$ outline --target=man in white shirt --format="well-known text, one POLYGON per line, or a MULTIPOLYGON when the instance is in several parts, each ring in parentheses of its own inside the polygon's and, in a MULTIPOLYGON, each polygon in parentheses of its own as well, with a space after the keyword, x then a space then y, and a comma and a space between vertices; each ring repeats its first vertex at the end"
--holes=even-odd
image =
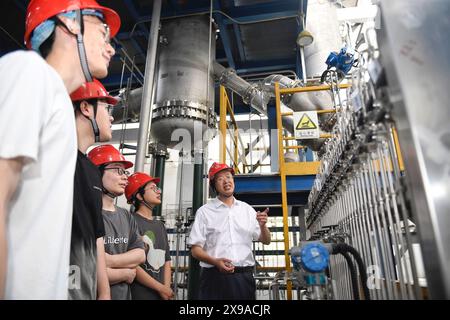
POLYGON ((266 225, 268 208, 262 212, 257 212, 246 203, 234 198, 234 170, 225 164, 214 163, 209 170, 209 179, 211 188, 217 193, 217 198, 198 209, 191 231, 188 242, 190 246, 193 257, 199 260, 202 268, 200 283, 199 300, 255 300, 256 288, 253 273, 255 262, 252 250, 252 243, 257 240, 269 245, 271 240, 270 233, 266 225))
MULTIPOLYGON (((69 260, 72 216, 74 173, 77 154, 77 146, 74 113, 69 94, 94 77, 102 79, 107 75, 109 62, 114 52, 108 40, 117 33, 120 26, 120 17, 112 10, 101 6, 94 0, 31 0, 26 11, 25 44, 30 51, 17 51, 6 55, 0 59, 0 147, 0 171, 2 175, 0 182, 0 298, 13 299, 67 299, 69 279, 69 260)), ((77 270, 73 270, 75 278, 77 270)))

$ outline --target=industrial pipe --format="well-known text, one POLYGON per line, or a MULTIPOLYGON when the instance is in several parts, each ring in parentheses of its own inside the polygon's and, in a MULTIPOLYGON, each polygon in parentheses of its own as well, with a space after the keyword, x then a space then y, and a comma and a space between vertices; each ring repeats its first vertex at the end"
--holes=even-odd
MULTIPOLYGON (((160 181, 159 186, 161 190, 161 201, 162 203, 164 191, 163 190, 164 184, 165 164, 167 156, 164 154, 153 154, 154 164, 154 176, 160 178, 160 181)), ((160 205, 161 206, 156 206, 153 211, 153 215, 156 217, 161 217, 162 206, 160 205)))
POLYGON ((161 9, 161 0, 155 0, 153 3, 152 18, 146 61, 143 95, 142 96, 140 115, 140 123, 137 144, 137 151, 135 163, 135 171, 143 171, 145 158, 146 157, 148 138, 148 134, 152 117, 152 98, 156 60, 156 56, 158 41, 158 34, 161 9))
POLYGON ((261 91, 257 89, 257 86, 249 83, 237 75, 235 70, 230 68, 227 69, 216 61, 214 61, 213 66, 214 74, 216 78, 220 83, 222 85, 231 90, 243 98, 244 103, 251 105, 254 109, 263 114, 267 114, 267 104, 270 98, 261 91))

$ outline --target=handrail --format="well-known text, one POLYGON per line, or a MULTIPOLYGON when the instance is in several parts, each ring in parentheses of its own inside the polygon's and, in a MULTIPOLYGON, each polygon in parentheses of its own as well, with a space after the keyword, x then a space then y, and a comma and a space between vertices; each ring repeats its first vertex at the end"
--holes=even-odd
MULTIPOLYGON (((276 119, 278 135, 279 171, 280 173, 281 183, 283 222, 284 249, 285 253, 285 262, 286 272, 290 274, 292 270, 289 257, 289 237, 288 214, 287 187, 286 180, 286 176, 291 175, 299 175, 308 170, 313 170, 317 173, 319 162, 316 162, 316 166, 311 166, 314 162, 294 163, 285 163, 284 150, 299 150, 305 148, 302 146, 292 146, 284 145, 284 142, 298 140, 294 137, 287 137, 283 135, 282 116, 292 116, 294 112, 281 112, 281 96, 288 94, 329 90, 333 92, 336 88, 343 89, 351 87, 351 84, 342 84, 334 86, 328 85, 314 86, 293 88, 281 89, 278 81, 275 85, 276 119)), ((287 283, 287 299, 292 300, 292 281, 288 280, 287 283)), ((317 114, 335 113, 336 109, 317 110, 317 114)), ((333 134, 321 134, 319 138, 331 138, 333 134)))
POLYGON ((239 167, 242 163, 242 172, 245 173, 248 166, 249 168, 245 155, 245 147, 239 133, 239 129, 226 90, 224 86, 220 86, 220 119, 219 123, 220 135, 220 163, 226 163, 226 157, 228 153, 233 166, 236 173, 240 173, 241 171, 239 167), (233 150, 229 150, 226 143, 228 132, 230 133, 233 150), (227 122, 227 115, 230 115, 230 122, 227 122), (243 152, 239 152, 239 146, 242 148, 243 152), (233 132, 226 131, 228 129, 232 130, 233 132))

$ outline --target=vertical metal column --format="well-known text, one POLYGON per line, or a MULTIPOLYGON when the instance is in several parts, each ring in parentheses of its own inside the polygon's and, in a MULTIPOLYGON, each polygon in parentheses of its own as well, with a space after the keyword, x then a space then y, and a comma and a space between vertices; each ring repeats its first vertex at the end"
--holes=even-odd
POLYGON ((226 119, 227 111, 226 107, 227 101, 226 91, 224 86, 220 86, 220 120, 219 124, 220 144, 220 162, 222 163, 226 163, 226 151, 227 121, 226 119))
MULTIPOLYGON (((162 145, 158 144, 152 144, 149 149, 153 157, 154 162, 154 166, 152 175, 155 177, 159 177, 160 179, 159 187, 161 188, 161 201, 163 201, 164 192, 163 191, 164 185, 165 163, 168 155, 166 147, 162 145)), ((154 208, 153 212, 153 216, 157 217, 161 217, 162 207, 161 205, 154 208)))
MULTIPOLYGON (((203 150, 194 150, 194 169, 193 192, 192 213, 194 216, 196 212, 203 204, 203 169, 204 163, 203 150)), ((194 300, 198 299, 199 286, 200 274, 200 268, 199 261, 193 257, 191 253, 189 255, 188 287, 188 300, 194 300)))
POLYGON ((153 4, 151 25, 150 32, 150 36, 147 51, 145 73, 140 115, 140 122, 138 134, 137 151, 135 165, 135 171, 143 171, 145 158, 147 150, 147 141, 152 115, 152 103, 151 98, 153 90, 156 61, 156 56, 158 41, 158 35, 161 10, 161 0, 154 0, 153 4))

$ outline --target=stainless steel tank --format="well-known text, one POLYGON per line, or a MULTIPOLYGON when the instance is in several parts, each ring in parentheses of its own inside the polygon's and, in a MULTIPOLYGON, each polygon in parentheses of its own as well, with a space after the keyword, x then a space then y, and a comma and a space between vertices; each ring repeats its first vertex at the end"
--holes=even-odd
POLYGON ((209 128, 216 128, 216 116, 214 112, 214 84, 212 62, 215 58, 215 29, 211 30, 212 37, 210 51, 209 30, 210 23, 208 16, 195 16, 164 21, 161 28, 160 37, 160 43, 159 66, 157 76, 157 85, 156 102, 154 106, 152 119, 151 134, 156 141, 164 144, 170 148, 177 146, 180 134, 186 143, 186 135, 189 134, 191 143, 201 141, 203 133, 209 128), (210 71, 208 75, 208 61, 210 61, 210 71))

